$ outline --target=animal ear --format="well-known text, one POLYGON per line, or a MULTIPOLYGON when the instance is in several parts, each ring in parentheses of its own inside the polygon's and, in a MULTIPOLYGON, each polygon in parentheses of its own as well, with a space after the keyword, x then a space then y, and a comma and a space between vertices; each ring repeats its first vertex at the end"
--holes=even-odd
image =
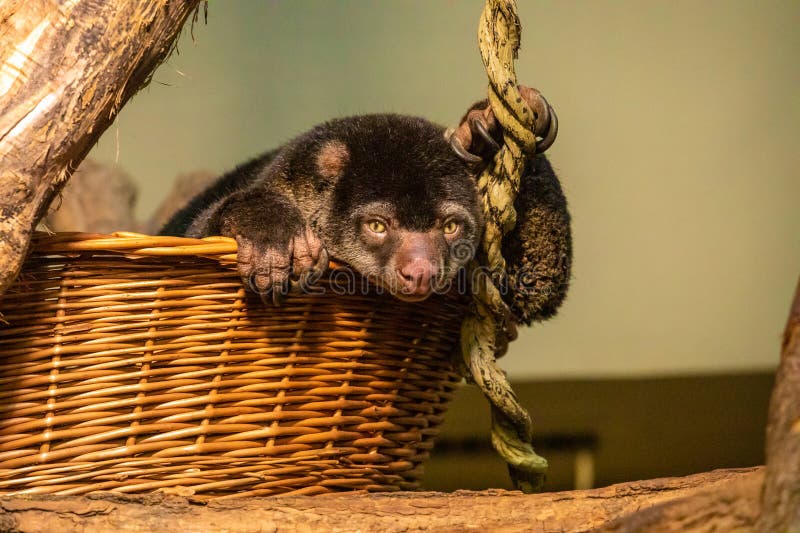
POLYGON ((346 144, 339 140, 334 139, 326 142, 322 145, 316 156, 315 163, 318 171, 321 176, 331 179, 338 179, 344 174, 350 159, 350 152, 346 144))

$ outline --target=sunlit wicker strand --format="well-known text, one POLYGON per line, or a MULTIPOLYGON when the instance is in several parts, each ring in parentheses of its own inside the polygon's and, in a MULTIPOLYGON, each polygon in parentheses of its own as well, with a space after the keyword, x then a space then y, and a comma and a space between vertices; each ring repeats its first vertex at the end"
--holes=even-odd
POLYGON ((38 252, 59 252, 63 253, 76 252, 114 250, 145 257, 150 256, 193 256, 210 257, 221 263, 235 263, 237 246, 234 240, 228 237, 214 236, 201 239, 167 236, 153 236, 130 232, 116 232, 110 235, 65 232, 53 235, 39 235, 32 241, 38 252))

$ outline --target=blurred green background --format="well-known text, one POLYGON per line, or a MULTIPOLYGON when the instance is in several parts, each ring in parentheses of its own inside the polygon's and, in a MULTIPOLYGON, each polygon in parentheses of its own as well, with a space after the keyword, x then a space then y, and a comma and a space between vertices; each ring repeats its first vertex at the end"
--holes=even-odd
MULTIPOLYGON (((778 360, 780 336, 800 267, 800 60, 800 1, 702 0, 612 1, 519 1, 523 35, 517 70, 520 81, 541 89, 557 110, 562 128, 549 155, 563 182, 574 219, 575 256, 573 285, 558 318, 523 332, 502 363, 516 382, 579 380, 587 384, 620 377, 637 386, 651 382, 655 408, 681 405, 684 411, 656 413, 611 444, 600 434, 600 451, 618 448, 625 439, 652 437, 640 452, 618 450, 617 464, 629 463, 669 437, 692 440, 668 430, 646 432, 658 417, 671 418, 676 427, 709 427, 701 418, 686 420, 687 413, 730 413, 738 433, 703 440, 741 439, 751 444, 749 454, 718 463, 699 461, 688 447, 684 466, 601 476, 600 481, 613 481, 626 475, 657 475, 749 461, 760 450, 770 375, 778 360), (687 394, 691 387, 731 400, 711 408, 687 394), (751 375, 758 382, 722 380, 726 394, 714 394, 713 383, 701 377, 751 375), (673 376, 702 380, 682 389, 669 380, 673 376), (740 418, 734 411, 744 405, 750 410, 740 418)), ((485 76, 477 48, 476 29, 483 2, 478 0, 354 1, 210 1, 208 25, 199 22, 181 37, 178 53, 157 71, 152 84, 128 105, 89 156, 121 166, 141 184, 140 216, 151 213, 178 173, 198 169, 225 170, 333 116, 388 111, 420 115, 453 126, 470 103, 485 96, 485 76)), ((591 389, 569 386, 570 400, 553 398, 553 404, 585 409, 584 418, 619 386, 591 389)), ((540 419, 573 420, 572 427, 545 426, 560 432, 600 431, 536 397, 540 419)), ((642 408, 640 392, 615 400, 616 418, 601 427, 630 423, 625 409, 642 408)))
MULTIPOLYGON (((800 264, 800 60, 800 4, 796 1, 552 1, 519 1, 524 36, 517 68, 519 80, 540 88, 559 112, 560 136, 549 154, 563 181, 574 218, 575 257, 573 286, 559 317, 523 333, 503 363, 515 378, 618 376, 769 369, 777 363, 778 343, 800 264)), ((192 37, 187 27, 176 54, 158 70, 151 85, 130 102, 90 156, 122 166, 141 184, 140 215, 150 214, 177 173, 206 168, 221 172, 331 117, 368 112, 394 111, 424 116, 448 126, 455 123, 469 104, 485 95, 485 78, 475 39, 482 1, 431 0, 366 2, 211 0, 208 24, 195 23, 192 37)))

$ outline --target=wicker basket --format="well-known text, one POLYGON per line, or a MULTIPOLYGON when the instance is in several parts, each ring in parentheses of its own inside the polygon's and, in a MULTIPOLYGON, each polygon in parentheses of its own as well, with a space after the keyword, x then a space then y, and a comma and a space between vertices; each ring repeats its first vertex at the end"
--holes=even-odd
POLYGON ((235 242, 220 237, 201 240, 120 233, 112 235, 64 234, 38 238, 18 280, 0 300, 3 323, 0 327, 0 494, 25 493, 81 494, 97 490, 140 492, 172 487, 188 487, 199 499, 234 495, 310 494, 349 489, 384 491, 418 488, 422 461, 427 457, 458 379, 448 361, 457 339, 465 304, 444 295, 414 304, 375 294, 344 294, 330 289, 337 271, 323 284, 324 293, 291 295, 280 309, 267 307, 244 292, 235 269, 235 242))

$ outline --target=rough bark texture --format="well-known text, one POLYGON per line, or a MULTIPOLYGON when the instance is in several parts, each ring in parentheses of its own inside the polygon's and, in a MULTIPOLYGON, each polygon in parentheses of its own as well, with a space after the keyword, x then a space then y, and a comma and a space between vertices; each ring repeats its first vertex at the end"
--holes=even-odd
POLYGON ((727 532, 757 532, 757 522, 761 511, 760 498, 764 475, 741 476, 736 482, 707 486, 685 497, 662 503, 616 519, 596 530, 604 532, 622 532, 626 533, 643 532, 653 533, 664 532, 727 532))
MULTIPOLYGON (((730 525, 740 530, 751 529, 757 517, 762 469, 719 470, 682 478, 668 478, 621 484, 599 489, 532 495, 502 491, 439 493, 357 494, 216 500, 206 505, 193 503, 191 498, 162 493, 140 496, 103 493, 86 497, 50 496, 0 498, 0 530, 29 532, 50 531, 68 532, 173 531, 235 532, 322 531, 376 531, 387 532, 476 530, 484 532, 585 531, 611 524, 613 520, 668 502, 679 501, 659 511, 658 517, 683 509, 680 531, 690 530, 694 521, 706 521, 709 511, 707 506, 697 505, 693 496, 703 497, 708 505, 715 504, 713 494, 729 494, 728 506, 736 516, 714 522, 728 532, 730 525)), ((658 520, 650 519, 645 525, 657 528, 658 520)), ((636 531, 624 525, 614 530, 636 531)), ((720 512, 725 512, 723 507, 713 507, 720 512)))
POLYGON ((141 0, 136 2, 84 0, 0 0, 0 293, 15 278, 28 247, 31 232, 67 179, 128 99, 148 82, 153 71, 168 55, 186 19, 198 5, 200 0, 141 0))
POLYGON ((765 532, 787 531, 796 532, 800 531, 800 282, 799 280, 783 339, 781 361, 777 374, 770 405, 766 444, 767 470, 764 488, 763 505, 764 512, 760 524, 760 529, 765 532))

